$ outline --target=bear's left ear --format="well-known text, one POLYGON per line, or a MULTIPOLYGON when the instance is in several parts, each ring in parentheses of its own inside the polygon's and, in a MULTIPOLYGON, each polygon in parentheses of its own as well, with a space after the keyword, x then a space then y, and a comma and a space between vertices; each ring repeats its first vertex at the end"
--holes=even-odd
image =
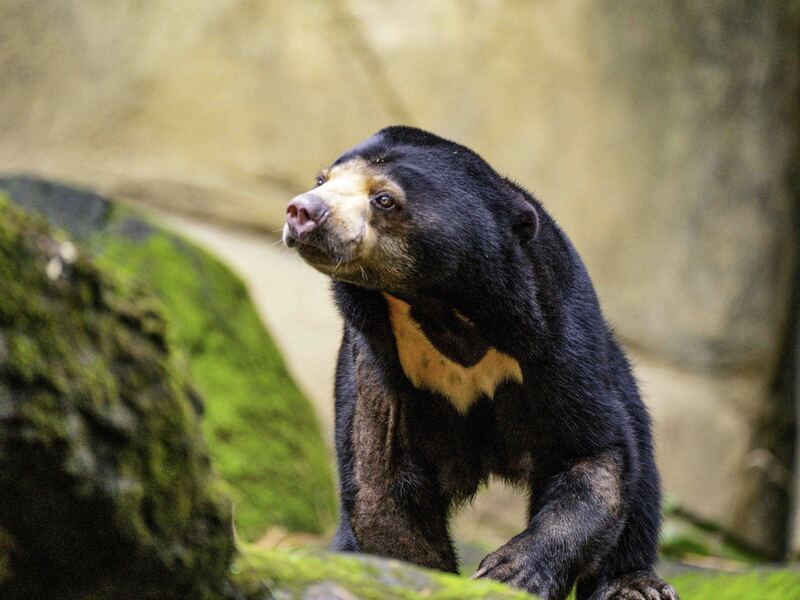
POLYGON ((513 226, 513 231, 520 237, 521 241, 526 242, 534 239, 538 236, 539 228, 539 218, 537 209, 523 197, 518 197, 514 207, 515 211, 513 226))

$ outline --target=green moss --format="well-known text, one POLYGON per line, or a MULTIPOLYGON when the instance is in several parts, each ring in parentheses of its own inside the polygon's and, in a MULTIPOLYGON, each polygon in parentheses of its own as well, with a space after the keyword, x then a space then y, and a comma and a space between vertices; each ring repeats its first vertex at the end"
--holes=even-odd
POLYGON ((800 598, 800 570, 770 571, 766 571, 737 574, 708 574, 703 572, 682 574, 669 579, 674 586, 683 600, 715 600, 719 599, 744 600, 791 600, 800 598))
POLYGON ((369 557, 318 552, 247 549, 235 562, 233 580, 239 589, 246 590, 254 597, 267 591, 278 597, 297 598, 312 589, 317 590, 320 598, 336 589, 345 590, 357 597, 366 600, 414 600, 418 599, 459 600, 466 598, 534 598, 529 595, 509 588, 496 582, 471 580, 457 576, 420 568, 396 561, 369 557))
POLYGON ((168 340, 172 348, 181 349, 193 381, 206 402, 203 424, 214 464, 224 478, 235 501, 237 527, 244 538, 253 539, 272 525, 281 525, 291 530, 319 533, 331 525, 336 508, 329 459, 312 409, 288 374, 277 349, 265 330, 241 282, 221 263, 202 250, 150 224, 126 210, 113 209, 104 228, 90 238, 91 249, 103 264, 126 276, 128 282, 145 281, 162 300, 170 326, 168 340))
POLYGON ((174 597, 205 598, 217 595, 233 552, 229 516, 213 492, 213 480, 198 418, 192 408, 186 377, 174 362, 164 337, 153 332, 153 321, 164 322, 152 308, 153 298, 121 285, 113 276, 82 256, 74 263, 61 256, 62 246, 43 221, 1 203, 0 208, 0 347, 0 505, 0 594, 4 597, 125 597, 134 589, 138 598, 174 597), (47 268, 55 260, 61 267, 60 274, 47 268))

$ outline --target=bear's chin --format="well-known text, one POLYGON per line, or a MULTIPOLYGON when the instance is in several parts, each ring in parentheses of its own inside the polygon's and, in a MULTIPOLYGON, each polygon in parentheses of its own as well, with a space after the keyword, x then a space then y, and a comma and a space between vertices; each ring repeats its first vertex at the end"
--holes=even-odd
POLYGON ((368 271, 358 258, 347 256, 340 256, 336 253, 327 251, 315 245, 299 243, 294 246, 302 259, 310 266, 319 272, 330 277, 336 281, 340 281, 373 289, 380 289, 375 276, 368 271))
POLYGON ((387 286, 383 284, 372 270, 360 265, 358 261, 354 261, 349 263, 333 264, 324 264, 326 265, 308 263, 317 271, 329 277, 335 282, 341 282, 376 291, 390 292, 387 286))
POLYGON ((307 255, 301 252, 301 256, 307 264, 319 272, 330 277, 335 280, 360 285, 367 287, 375 287, 367 285, 369 280, 365 269, 359 265, 358 260, 338 260, 329 256, 318 252, 310 253, 307 255))

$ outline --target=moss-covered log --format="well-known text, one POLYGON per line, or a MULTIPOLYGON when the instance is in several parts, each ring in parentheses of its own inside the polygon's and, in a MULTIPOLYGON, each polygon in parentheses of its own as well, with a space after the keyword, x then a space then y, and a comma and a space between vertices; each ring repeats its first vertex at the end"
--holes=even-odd
MULTIPOLYGON (((366 556, 336 555, 321 552, 265 550, 247 550, 235 560, 233 580, 238 590, 248 593, 248 598, 294 598, 389 600, 408 600, 437 599, 459 600, 467 598, 530 599, 534 597, 490 581, 476 581, 439 572, 414 567, 405 563, 366 556)), ((714 600, 723 599, 752 600, 784 600, 800 598, 800 569, 754 569, 748 572, 730 573, 669 565, 665 569, 670 582, 674 584, 682 600, 714 600)))
POLYGON ((261 596, 292 599, 300 598, 344 600, 421 600, 506 599, 533 600, 533 596, 489 580, 473 580, 437 571, 419 568, 399 561, 360 555, 348 555, 302 551, 268 551, 252 549, 245 551, 234 564, 233 580, 237 588, 255 598, 261 596))
POLYGON ((22 598, 210 598, 219 595, 233 550, 229 515, 214 494, 215 487, 190 387, 172 359, 163 321, 153 298, 128 288, 79 254, 71 243, 54 236, 41 219, 32 218, 0 200, 0 489, 0 597, 22 598))
POLYGON ((761 569, 750 572, 730 573, 708 572, 701 571, 687 572, 674 576, 670 580, 680 595, 682 600, 717 600, 721 599, 752 600, 790 600, 800 598, 800 570, 796 569, 761 569))

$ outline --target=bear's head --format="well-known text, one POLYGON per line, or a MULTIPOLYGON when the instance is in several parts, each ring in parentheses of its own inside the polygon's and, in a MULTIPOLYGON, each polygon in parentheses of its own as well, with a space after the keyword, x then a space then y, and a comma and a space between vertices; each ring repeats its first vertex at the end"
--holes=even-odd
POLYGON ((294 247, 311 266, 335 279, 369 288, 410 296, 443 286, 466 285, 462 278, 471 277, 477 268, 495 269, 517 247, 529 243, 536 234, 538 223, 536 208, 520 188, 499 175, 479 156, 468 148, 418 129, 407 127, 390 127, 380 131, 343 155, 318 175, 313 189, 294 198, 288 205, 282 240, 287 246, 294 247))

